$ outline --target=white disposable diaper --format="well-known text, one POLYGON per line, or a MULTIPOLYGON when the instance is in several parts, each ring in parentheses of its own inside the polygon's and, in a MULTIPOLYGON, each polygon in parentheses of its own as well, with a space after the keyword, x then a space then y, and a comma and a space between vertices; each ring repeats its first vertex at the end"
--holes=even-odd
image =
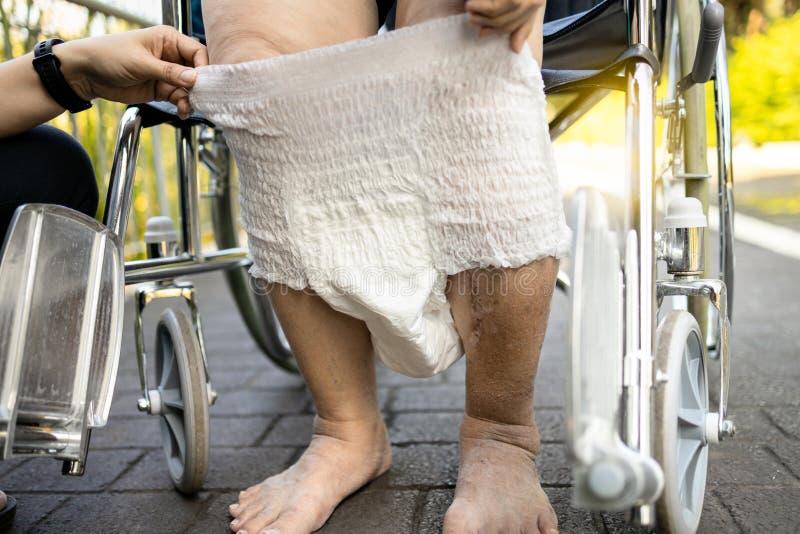
POLYGON ((566 225, 548 131, 541 73, 527 46, 519 55, 510 50, 508 35, 478 37, 477 28, 467 22, 466 15, 455 15, 359 40, 279 57, 237 64, 202 67, 190 97, 193 107, 224 130, 239 169, 241 214, 253 262, 252 275, 298 289, 311 288, 333 308, 367 322, 377 356, 392 369, 411 376, 429 376, 447 368, 464 354, 444 292, 447 276, 474 267, 518 267, 545 256, 561 257, 567 252, 570 233, 566 225))

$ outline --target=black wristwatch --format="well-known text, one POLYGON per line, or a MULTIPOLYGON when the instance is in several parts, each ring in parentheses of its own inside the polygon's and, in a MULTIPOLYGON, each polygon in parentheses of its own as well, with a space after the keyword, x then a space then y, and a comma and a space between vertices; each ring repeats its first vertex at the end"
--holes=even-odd
POLYGON ((49 95, 61 106, 73 113, 83 111, 92 107, 92 103, 79 97, 65 79, 60 69, 61 63, 53 52, 53 46, 65 42, 61 39, 53 38, 38 43, 34 49, 33 65, 49 95))

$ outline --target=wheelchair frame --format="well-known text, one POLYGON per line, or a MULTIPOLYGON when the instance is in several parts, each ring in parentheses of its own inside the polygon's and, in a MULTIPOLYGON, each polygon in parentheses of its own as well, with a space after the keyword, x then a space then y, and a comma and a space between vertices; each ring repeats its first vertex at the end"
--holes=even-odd
MULTIPOLYGON (((730 321, 733 274, 733 210, 731 160, 730 98, 724 45, 717 50, 714 84, 718 151, 719 259, 721 279, 693 276, 659 281, 655 263, 665 257, 669 243, 655 229, 657 174, 656 170, 655 121, 659 113, 680 130, 677 143, 667 148, 673 155, 672 168, 686 184, 687 194, 701 199, 707 212, 708 169, 705 160, 688 151, 682 162, 680 154, 686 144, 705 147, 705 132, 682 120, 682 116, 705 116, 704 95, 698 87, 682 99, 670 89, 669 98, 657 104, 658 63, 647 59, 656 55, 653 16, 656 0, 624 0, 628 16, 630 48, 638 50, 607 75, 604 83, 570 87, 579 93, 550 123, 550 134, 554 140, 612 90, 620 89, 626 92, 626 165, 623 233, 628 236, 625 271, 625 355, 623 362, 622 426, 619 430, 627 446, 644 457, 653 458, 653 391, 663 379, 656 371, 652 357, 656 348, 657 311, 664 296, 681 295, 709 298, 716 309, 717 327, 708 331, 706 344, 717 352, 721 367, 717 438, 733 435, 733 424, 726 419, 729 369, 728 333, 730 321)), ((156 298, 181 296, 188 302, 208 379, 208 370, 193 286, 189 282, 173 283, 176 277, 224 269, 239 309, 255 341, 269 358, 285 369, 297 371, 291 352, 267 296, 253 293, 246 270, 250 263, 244 249, 237 246, 230 190, 231 161, 221 133, 205 126, 199 117, 183 121, 173 115, 159 119, 176 127, 180 192, 181 246, 174 255, 125 263, 125 283, 154 282, 137 291, 136 318, 137 353, 142 391, 138 409, 152 413, 141 317, 146 304, 156 298), (219 251, 204 254, 200 248, 197 161, 202 162, 211 172, 212 217, 219 251)), ((145 107, 132 105, 123 115, 119 128, 103 222, 119 236, 124 236, 131 204, 140 131, 149 121, 145 107)), ((709 0, 671 0, 666 4, 677 11, 666 16, 669 68, 686 71, 694 50, 696 31, 677 34, 674 17, 689 28, 696 24, 699 11, 709 0)), ((164 22, 191 36, 190 0, 162 0, 164 22)), ((655 525, 654 498, 643 500, 630 509, 629 521, 640 526, 655 525)), ((710 314, 706 302, 693 302, 689 308, 702 325, 710 314)), ((557 286, 569 293, 572 284, 567 273, 559 272, 557 286)), ((209 384, 207 388, 209 403, 216 397, 209 384)), ((198 488, 191 486, 181 489, 190 492, 198 488)))

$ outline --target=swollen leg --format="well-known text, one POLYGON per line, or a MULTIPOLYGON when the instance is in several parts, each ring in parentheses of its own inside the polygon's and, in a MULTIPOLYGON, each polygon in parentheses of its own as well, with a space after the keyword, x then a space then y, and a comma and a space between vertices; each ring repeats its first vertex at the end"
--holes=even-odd
POLYGON ((534 460, 539 446, 539 436, 534 419, 533 406, 534 382, 558 266, 557 260, 546 258, 516 269, 478 269, 459 273, 449 280, 448 296, 458 332, 464 344, 467 360, 467 393, 466 412, 461 430, 461 458, 455 499, 445 518, 445 532, 515 532, 548 533, 556 531, 557 519, 540 484, 534 460))

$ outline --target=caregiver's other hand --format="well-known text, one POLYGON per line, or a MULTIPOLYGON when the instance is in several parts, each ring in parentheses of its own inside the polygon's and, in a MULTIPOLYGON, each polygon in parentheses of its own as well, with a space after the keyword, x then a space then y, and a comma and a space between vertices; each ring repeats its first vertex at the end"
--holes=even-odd
POLYGON ((499 31, 510 34, 510 44, 515 53, 519 53, 533 30, 536 23, 536 14, 545 7, 545 0, 467 0, 465 4, 466 10, 469 14, 469 21, 481 27, 481 34, 493 31, 499 31))
POLYGON ((208 55, 204 45, 168 26, 157 26, 149 28, 71 41, 55 46, 53 50, 61 63, 61 70, 75 92, 84 99, 102 98, 129 104, 158 100, 166 100, 177 106, 179 114, 185 119, 191 112, 187 90, 193 86, 197 76, 195 67, 208 65, 208 55))

